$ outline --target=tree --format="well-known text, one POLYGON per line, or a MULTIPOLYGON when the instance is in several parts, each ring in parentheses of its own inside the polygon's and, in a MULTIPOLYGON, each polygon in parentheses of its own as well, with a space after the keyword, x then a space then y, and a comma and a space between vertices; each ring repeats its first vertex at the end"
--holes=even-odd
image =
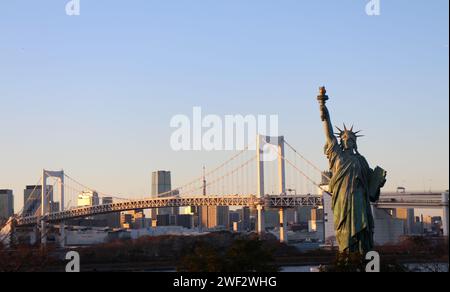
MULTIPOLYGON (((322 266, 320 269, 321 272, 365 272, 367 261, 363 255, 358 252, 350 252, 352 253, 345 252, 341 252, 336 255, 335 259, 331 265, 326 266, 322 266)), ((405 272, 408 270, 401 265, 395 262, 381 261, 380 264, 380 272, 405 272)))
POLYGON ((195 247, 192 252, 182 258, 178 266, 177 267, 177 271, 182 272, 223 272, 225 265, 224 258, 220 254, 218 250, 209 244, 202 242, 195 247))
POLYGON ((215 245, 203 242, 199 243, 190 253, 182 258, 177 268, 179 272, 274 272, 278 271, 278 267, 273 264, 273 251, 263 245, 263 241, 246 239, 236 239, 231 245, 224 249, 220 249, 215 245))

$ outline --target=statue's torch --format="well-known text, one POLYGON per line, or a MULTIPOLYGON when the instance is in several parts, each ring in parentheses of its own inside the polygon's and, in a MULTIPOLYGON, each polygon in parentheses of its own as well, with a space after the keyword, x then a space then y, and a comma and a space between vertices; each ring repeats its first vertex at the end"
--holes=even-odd
MULTIPOLYGON (((326 95, 326 88, 323 86, 319 88, 319 96, 318 94, 317 99, 319 102, 320 107, 321 105, 321 110, 323 106, 324 107, 325 107, 327 99, 328 101, 329 99, 328 95, 326 95)), ((324 114, 322 114, 322 121, 325 121, 326 118, 324 114)))

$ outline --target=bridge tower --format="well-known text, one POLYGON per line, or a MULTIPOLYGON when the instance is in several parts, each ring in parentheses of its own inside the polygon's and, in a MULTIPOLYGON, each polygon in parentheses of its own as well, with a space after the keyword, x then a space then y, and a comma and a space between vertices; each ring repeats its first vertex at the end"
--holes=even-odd
MULTIPOLYGON (((284 137, 282 136, 274 137, 259 135, 257 137, 257 195, 261 200, 265 198, 264 185, 264 162, 266 162, 278 160, 278 177, 279 195, 286 195, 285 168, 285 160, 284 137)), ((279 208, 280 228, 280 242, 287 242, 286 227, 286 217, 284 208, 279 208)), ((258 213, 257 231, 260 235, 265 231, 264 212, 264 206, 258 205, 257 209, 258 213)))
MULTIPOLYGON (((42 179, 41 202, 41 216, 40 220, 41 230, 41 243, 44 247, 47 242, 47 232, 46 227, 45 216, 51 211, 50 208, 49 199, 46 195, 47 191, 47 179, 52 177, 58 179, 59 183, 60 205, 60 211, 64 211, 64 170, 58 171, 50 171, 43 169, 42 179)), ((63 248, 65 244, 65 229, 64 222, 60 222, 60 243, 63 248)))
POLYGON ((447 191, 442 194, 442 195, 443 211, 443 216, 442 220, 443 224, 443 235, 448 237, 449 235, 449 192, 447 191))

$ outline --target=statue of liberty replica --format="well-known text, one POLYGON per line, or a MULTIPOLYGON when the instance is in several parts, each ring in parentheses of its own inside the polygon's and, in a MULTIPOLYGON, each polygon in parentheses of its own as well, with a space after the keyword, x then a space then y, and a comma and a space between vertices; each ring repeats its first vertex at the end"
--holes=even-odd
POLYGON ((371 202, 375 202, 379 200, 380 190, 384 185, 386 181, 386 171, 378 167, 371 169, 365 158, 359 154, 357 144, 357 139, 361 137, 358 133, 353 131, 353 126, 349 129, 344 125, 343 130, 337 127, 338 132, 334 134, 329 112, 325 104, 328 99, 326 92, 325 87, 321 87, 318 99, 320 106, 320 111, 325 131, 326 140, 325 153, 329 161, 329 165, 332 176, 329 183, 329 192, 332 196, 332 206, 336 238, 339 245, 340 252, 351 253, 360 253, 364 255, 373 249, 374 243, 373 237, 374 231, 374 221, 371 206, 371 202))

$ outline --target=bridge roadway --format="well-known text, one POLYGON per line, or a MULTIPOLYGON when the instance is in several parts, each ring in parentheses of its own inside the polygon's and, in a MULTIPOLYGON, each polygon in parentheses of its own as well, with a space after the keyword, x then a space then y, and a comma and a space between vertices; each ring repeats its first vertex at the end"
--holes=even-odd
MULTIPOLYGON (((253 208, 260 206, 267 208, 291 208, 305 206, 317 207, 322 205, 322 195, 289 195, 267 196, 260 198, 254 195, 239 195, 213 196, 208 196, 171 197, 159 198, 154 198, 121 202, 102 205, 82 207, 70 209, 61 212, 51 213, 42 218, 39 216, 17 217, 17 226, 24 226, 35 225, 39 220, 43 219, 47 222, 58 222, 70 219, 87 217, 92 216, 116 212, 128 211, 138 209, 145 209, 171 207, 204 206, 245 206, 253 208)), ((418 193, 382 193, 378 202, 373 204, 377 208, 385 209, 408 208, 448 208, 448 199, 444 200, 442 194, 418 193)))
POLYGON ((43 220, 47 222, 59 222, 70 219, 87 217, 92 216, 116 212, 120 212, 141 209, 161 208, 170 207, 205 206, 238 206, 255 208, 262 205, 266 208, 291 208, 305 206, 317 207, 322 205, 322 196, 318 195, 295 195, 267 196, 263 198, 259 198, 254 195, 229 195, 227 196, 200 196, 178 197, 155 198, 129 201, 102 205, 90 206, 76 208, 70 209, 60 212, 51 213, 43 217, 39 216, 35 216, 21 217, 17 218, 17 226, 25 226, 36 225, 39 220, 43 220))
POLYGON ((374 204, 377 208, 385 209, 408 208, 440 209, 448 206, 448 194, 447 198, 440 193, 383 193, 380 197, 379 201, 374 204))

